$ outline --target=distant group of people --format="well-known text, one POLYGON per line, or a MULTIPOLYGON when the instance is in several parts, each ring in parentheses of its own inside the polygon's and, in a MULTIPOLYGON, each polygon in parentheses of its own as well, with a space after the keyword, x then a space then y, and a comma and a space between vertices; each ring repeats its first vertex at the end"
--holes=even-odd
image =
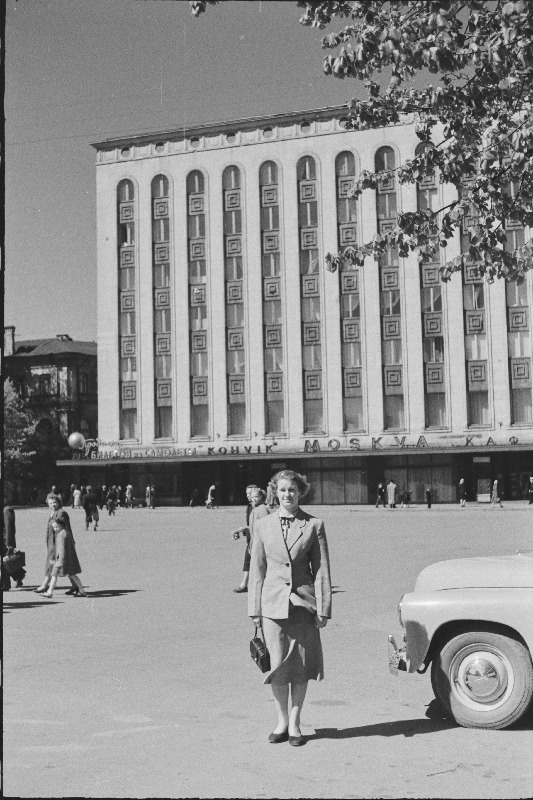
MULTIPOLYGON (((132 508, 134 499, 132 485, 128 483, 124 488, 119 485, 114 484, 108 487, 104 484, 95 488, 89 485, 78 488, 75 484, 70 485, 69 498, 71 508, 77 510, 82 508, 86 509, 87 504, 85 498, 88 493, 93 495, 90 502, 91 506, 95 504, 101 511, 105 507, 108 511, 108 515, 113 515, 117 507, 132 508)), ((51 492, 57 494, 62 500, 61 493, 53 486, 51 492)))
MULTIPOLYGON (((386 486, 383 481, 378 483, 375 507, 377 508, 381 505, 385 508, 397 508, 397 504, 401 504, 401 508, 408 508, 411 502, 411 493, 407 487, 400 491, 397 490, 397 485, 391 477, 386 486)), ((427 507, 431 509, 432 501, 432 490, 430 486, 426 486, 425 491, 425 496, 427 507)))
POLYGON ((192 490, 189 502, 189 506, 192 507, 198 506, 205 502, 205 507, 208 509, 212 509, 219 506, 216 505, 217 499, 217 488, 215 483, 212 483, 208 489, 205 501, 202 500, 200 490, 196 487, 192 490))

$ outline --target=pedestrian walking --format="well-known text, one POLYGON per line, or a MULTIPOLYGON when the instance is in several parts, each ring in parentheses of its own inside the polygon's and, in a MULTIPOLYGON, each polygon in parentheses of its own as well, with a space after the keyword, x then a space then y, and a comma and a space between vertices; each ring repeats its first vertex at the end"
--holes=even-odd
POLYGON ((246 546, 242 579, 238 587, 233 590, 235 593, 247 592, 249 576, 251 552, 251 543, 256 522, 263 517, 268 515, 269 509, 265 503, 266 492, 256 486, 246 488, 247 495, 249 502, 246 513, 247 521, 247 525, 233 532, 233 538, 238 539, 242 534, 246 541, 246 546))
POLYGON ((528 496, 528 503, 529 505, 533 505, 533 476, 530 476, 529 480, 529 484, 527 492, 528 496))
POLYGON ((432 490, 430 486, 426 486, 425 495, 426 500, 427 508, 431 508, 432 506, 432 490))
POLYGON ((279 510, 258 521, 253 534, 248 600, 248 613, 256 626, 262 626, 265 642, 270 654, 271 668, 262 682, 271 685, 278 718, 277 725, 268 738, 271 743, 288 742, 295 747, 306 743, 301 733, 300 720, 309 680, 321 680, 324 675, 323 657, 320 632, 331 615, 331 581, 327 540, 323 521, 303 511, 298 504, 310 488, 306 478, 291 470, 283 470, 272 477, 280 504, 279 510), (291 697, 291 706, 289 711, 289 690, 291 697))
POLYGON ((54 484, 51 488, 51 489, 46 498, 46 503, 48 504, 49 497, 50 498, 54 496, 59 498, 59 502, 61 507, 62 505, 62 496, 55 485, 54 484))
POLYGON ((2 591, 10 591, 11 587, 11 579, 15 580, 15 587, 19 588, 23 587, 23 580, 27 572, 20 565, 15 571, 9 572, 5 564, 3 559, 13 555, 17 547, 16 538, 16 525, 15 512, 12 506, 6 505, 3 510, 3 529, 2 552, 2 566, 1 573, 2 591))
POLYGON ((491 496, 491 506, 494 507, 497 503, 501 509, 503 507, 501 497, 501 493, 499 487, 498 481, 496 478, 493 483, 492 491, 491 496))
POLYGON ((108 516, 116 515, 116 509, 118 501, 118 491, 116 486, 112 485, 109 489, 106 496, 106 507, 108 512, 108 516))
POLYGON ((466 489, 464 477, 459 480, 458 493, 461 507, 466 507, 466 489))
POLYGON ((99 514, 96 495, 93 490, 92 486, 88 485, 87 490, 82 501, 86 517, 85 521, 86 523, 86 530, 89 530, 89 525, 94 521, 94 531, 98 529, 99 514))
POLYGON ((76 485, 75 484, 71 484, 69 494, 69 499, 71 508, 74 508, 74 493, 76 489, 76 485))
POLYGON ((266 492, 266 498, 265 503, 270 513, 276 509, 279 505, 275 487, 272 481, 269 481, 266 492))
POLYGON ((408 489, 404 489, 404 490, 401 495, 401 508, 408 508, 410 504, 410 500, 411 494, 408 489))
POLYGON ((79 510, 82 506, 81 505, 81 493, 80 489, 76 488, 75 488, 73 493, 74 499, 74 508, 75 510, 79 510))
POLYGON ((40 594, 46 591, 50 582, 52 574, 52 570, 56 560, 56 535, 52 523, 59 512, 61 508, 60 498, 56 495, 50 495, 48 499, 48 505, 50 510, 50 514, 47 523, 45 540, 47 555, 46 553, 45 572, 42 584, 33 591, 40 594))
POLYGON ((208 494, 206 501, 206 508, 212 509, 214 507, 216 499, 216 487, 214 483, 209 487, 208 494))
POLYGON ((64 512, 58 514, 51 522, 55 535, 56 556, 52 566, 51 575, 47 590, 42 595, 51 599, 59 576, 68 576, 73 587, 65 593, 77 596, 87 596, 79 577, 82 570, 76 553, 75 542, 69 525, 67 529, 68 515, 64 512))
POLYGON ((98 503, 100 510, 103 510, 104 505, 106 505, 107 497, 107 487, 105 484, 99 489, 98 496, 98 503))
POLYGON ((125 492, 125 507, 128 508, 132 508, 133 504, 133 488, 131 484, 127 484, 125 492))
POLYGON ((148 484, 146 488, 146 506, 152 509, 156 508, 155 507, 155 488, 154 484, 148 484))
POLYGON ((384 484, 380 481, 377 488, 376 503, 375 507, 378 508, 381 503, 385 509, 386 506, 385 499, 385 489, 384 484))
POLYGON ((191 507, 199 506, 200 502, 199 489, 196 487, 192 490, 189 505, 191 507))
POLYGON ((391 477, 391 479, 387 485, 387 502, 390 508, 396 508, 396 485, 391 477))

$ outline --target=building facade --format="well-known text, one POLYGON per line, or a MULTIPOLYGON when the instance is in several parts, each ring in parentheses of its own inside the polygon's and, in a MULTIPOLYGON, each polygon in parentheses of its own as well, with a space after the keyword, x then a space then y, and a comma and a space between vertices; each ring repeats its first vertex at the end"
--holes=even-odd
MULTIPOLYGON (((377 481, 393 478, 399 490, 408 489, 416 502, 431 488, 435 502, 455 502, 459 478, 464 477, 472 500, 486 496, 490 481, 499 476, 508 497, 521 497, 533 468, 531 276, 520 286, 478 279, 474 264, 445 284, 439 280, 439 262, 418 263, 416 252, 403 259, 393 247, 377 263, 370 257, 362 269, 346 265, 337 273, 325 270, 325 255, 392 229, 398 212, 447 206, 456 190, 434 178, 417 185, 399 185, 394 171, 420 147, 412 121, 379 130, 346 131, 341 108, 266 117, 97 142, 99 402, 100 441, 79 466, 99 481, 131 482, 138 491, 151 480, 163 502, 187 503, 194 487, 202 493, 215 480, 223 503, 241 503, 247 482, 263 485, 282 465, 306 472, 313 486, 310 503, 374 503, 377 481), (358 201, 349 193, 362 170, 386 171, 376 191, 365 191, 358 201)), ((446 247, 447 261, 467 248, 469 217, 461 234, 446 247)), ((509 230, 509 247, 522 243, 530 232, 509 230)))

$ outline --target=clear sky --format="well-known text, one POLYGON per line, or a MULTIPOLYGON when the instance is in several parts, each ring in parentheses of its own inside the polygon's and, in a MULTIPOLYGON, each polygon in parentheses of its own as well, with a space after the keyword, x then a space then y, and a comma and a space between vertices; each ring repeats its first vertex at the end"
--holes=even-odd
POLYGON ((96 339, 96 302, 95 153, 89 142, 115 135, 160 130, 190 124, 338 105, 361 93, 361 85, 325 77, 322 71, 323 54, 319 42, 323 33, 297 23, 302 11, 293 2, 227 1, 195 19, 184 0, 7 0, 6 45, 6 274, 5 325, 16 325, 16 339, 48 337, 66 332, 76 339, 96 339))

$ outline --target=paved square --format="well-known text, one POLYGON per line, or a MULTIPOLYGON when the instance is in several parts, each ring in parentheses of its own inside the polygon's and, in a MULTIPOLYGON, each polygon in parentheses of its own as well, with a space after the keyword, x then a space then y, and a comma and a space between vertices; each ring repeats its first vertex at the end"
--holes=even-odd
POLYGON ((52 601, 31 592, 42 580, 47 509, 17 510, 17 543, 27 557, 25 588, 4 594, 4 788, 6 797, 300 797, 395 798, 399 797, 500 798, 529 797, 533 790, 533 736, 529 721, 515 730, 497 732, 462 729, 426 712, 433 696, 428 675, 390 677, 387 664, 387 633, 397 631, 397 604, 401 594, 412 589, 417 572, 428 563, 452 557, 504 553, 533 548, 533 508, 518 502, 496 510, 485 506, 384 509, 369 507, 307 507, 326 522, 335 591, 332 620, 323 633, 326 679, 310 686, 302 717, 304 733, 311 737, 304 748, 267 744, 276 720, 270 689, 261 685, 261 675, 249 657, 248 643, 254 628, 246 615, 246 596, 231 592, 240 580, 244 545, 231 539, 230 531, 244 522, 244 508, 175 508, 118 510, 116 517, 103 516, 99 532, 85 532, 83 512, 70 512, 88 599, 64 596, 68 581, 61 579, 52 601))

